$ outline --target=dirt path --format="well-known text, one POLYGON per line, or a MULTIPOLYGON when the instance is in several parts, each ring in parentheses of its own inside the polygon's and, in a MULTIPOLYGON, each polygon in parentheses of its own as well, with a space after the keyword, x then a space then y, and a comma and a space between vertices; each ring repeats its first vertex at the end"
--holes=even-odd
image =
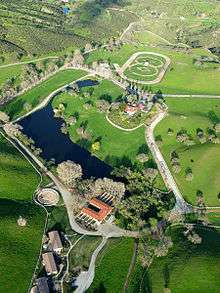
POLYGON ((4 64, 6 65, 1 65, 0 68, 1 69, 5 68, 19 65, 23 65, 31 63, 45 60, 50 59, 57 59, 60 57, 56 56, 47 56, 49 57, 44 57, 31 60, 18 62, 14 63, 4 64))
POLYGON ((131 274, 134 268, 136 262, 138 251, 138 241, 136 241, 135 240, 133 253, 129 268, 126 278, 124 285, 123 292, 124 293, 125 293, 128 287, 131 274))

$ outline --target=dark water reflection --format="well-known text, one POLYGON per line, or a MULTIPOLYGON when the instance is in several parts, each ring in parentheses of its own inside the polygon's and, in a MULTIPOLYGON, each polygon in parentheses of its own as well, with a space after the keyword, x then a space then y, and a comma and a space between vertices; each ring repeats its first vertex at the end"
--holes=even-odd
MULTIPOLYGON (((92 176, 98 178, 108 177, 112 169, 111 167, 91 154, 91 153, 77 144, 72 142, 68 135, 63 134, 61 131, 61 126, 63 123, 63 119, 59 118, 54 118, 53 108, 50 102, 47 106, 20 121, 20 124, 23 128, 23 133, 24 133, 35 141, 35 146, 42 149, 42 158, 48 161, 54 158, 56 165, 63 161, 70 160, 80 164, 82 166, 84 175, 87 178, 92 176)), ((85 81, 77 83, 80 87, 85 86, 89 86, 93 85, 94 81, 90 81, 85 81)))

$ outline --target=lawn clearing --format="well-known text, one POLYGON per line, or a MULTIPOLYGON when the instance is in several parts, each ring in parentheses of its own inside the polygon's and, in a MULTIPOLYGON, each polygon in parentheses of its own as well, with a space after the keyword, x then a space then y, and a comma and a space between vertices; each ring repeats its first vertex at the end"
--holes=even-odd
POLYGON ((97 260, 97 262, 95 274, 95 278, 92 285, 87 292, 94 292, 103 286, 106 288, 106 292, 113 293, 118 292, 122 292, 133 254, 134 240, 130 238, 124 238, 120 239, 112 239, 108 240, 107 246, 103 250, 97 260))
POLYGON ((12 120, 24 114, 25 114, 26 110, 24 108, 25 103, 28 103, 33 108, 39 104, 45 98, 51 93, 57 89, 87 74, 84 71, 80 70, 74 70, 70 70, 60 71, 52 77, 47 80, 36 86, 32 89, 20 96, 15 99, 4 107, 3 110, 7 112, 12 120))
POLYGON ((198 245, 193 244, 187 240, 185 236, 182 235, 183 229, 179 228, 172 228, 171 234, 174 245, 167 256, 153 259, 155 260, 150 267, 146 278, 150 292, 161 293, 166 285, 174 293, 199 292, 204 293, 208 292, 219 293, 220 281, 218 277, 220 273, 219 260, 220 262, 220 235, 217 231, 207 228, 197 228, 196 231, 202 238, 202 243, 198 245))
POLYGON ((166 102, 169 108, 169 115, 155 128, 155 136, 161 135, 163 140, 163 145, 161 146, 161 150, 171 171, 172 169, 170 155, 171 151, 176 151, 180 158, 181 172, 178 174, 173 174, 179 188, 188 202, 195 204, 197 198, 196 194, 199 189, 203 192, 206 205, 211 206, 218 206, 219 204, 218 195, 220 191, 220 144, 207 143, 201 144, 196 137, 196 132, 197 128, 202 128, 205 133, 208 127, 213 127, 213 124, 209 118, 208 114, 211 110, 220 118, 220 100, 214 99, 188 99, 170 98, 166 100, 166 102), (176 140, 176 134, 181 128, 185 128, 187 131, 193 138, 196 144, 188 147, 184 145, 176 140), (185 170, 189 167, 192 169, 194 177, 192 181, 186 181, 185 176, 185 170), (167 132, 168 128, 173 129, 174 133, 173 135, 168 135, 167 132))

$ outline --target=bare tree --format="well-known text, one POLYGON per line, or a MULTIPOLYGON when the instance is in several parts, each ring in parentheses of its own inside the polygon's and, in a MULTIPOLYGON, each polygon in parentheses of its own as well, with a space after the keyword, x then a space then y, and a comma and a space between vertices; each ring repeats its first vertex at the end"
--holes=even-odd
POLYGON ((95 190, 97 195, 107 192, 108 194, 113 196, 114 198, 113 200, 115 203, 120 201, 123 196, 125 192, 125 187, 124 183, 118 182, 112 181, 114 180, 107 178, 103 178, 105 179, 97 179, 95 183, 95 190))
POLYGON ((5 124, 3 128, 7 135, 9 135, 11 137, 17 137, 21 134, 22 126, 21 126, 18 124, 6 123, 8 124, 5 124))
POLYGON ((81 178, 82 176, 82 169, 80 165, 69 160, 59 164, 57 168, 57 172, 59 177, 62 181, 64 183, 68 186, 71 187, 73 187, 77 178, 81 178))
POLYGON ((4 112, 0 111, 0 121, 1 121, 5 123, 9 122, 9 116, 4 112))

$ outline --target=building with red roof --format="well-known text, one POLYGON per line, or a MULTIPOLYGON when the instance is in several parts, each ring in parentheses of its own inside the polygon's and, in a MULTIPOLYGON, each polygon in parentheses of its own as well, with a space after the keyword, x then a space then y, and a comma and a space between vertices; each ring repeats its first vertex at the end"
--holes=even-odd
POLYGON ((125 109, 125 113, 129 115, 133 115, 138 111, 138 107, 134 106, 131 106, 127 105, 125 109))
POLYGON ((112 211, 113 209, 111 206, 96 198, 94 198, 90 200, 88 207, 84 207, 81 212, 80 215, 80 217, 86 216, 87 217, 94 220, 98 223, 102 223, 106 218, 112 211))

